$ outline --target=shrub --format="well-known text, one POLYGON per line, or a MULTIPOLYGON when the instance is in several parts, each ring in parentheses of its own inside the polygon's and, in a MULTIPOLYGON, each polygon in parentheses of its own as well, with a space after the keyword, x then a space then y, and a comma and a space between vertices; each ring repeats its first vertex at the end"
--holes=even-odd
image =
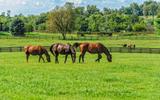
POLYGON ((33 25, 29 24, 26 24, 25 27, 25 31, 28 32, 33 32, 34 30, 34 29, 33 25))
POLYGON ((25 34, 24 35, 25 31, 25 27, 24 23, 21 19, 17 18, 13 20, 11 24, 11 29, 10 30, 12 35, 15 36, 24 36, 25 34))
POLYGON ((143 24, 137 23, 133 25, 133 31, 137 32, 146 31, 146 26, 143 24))

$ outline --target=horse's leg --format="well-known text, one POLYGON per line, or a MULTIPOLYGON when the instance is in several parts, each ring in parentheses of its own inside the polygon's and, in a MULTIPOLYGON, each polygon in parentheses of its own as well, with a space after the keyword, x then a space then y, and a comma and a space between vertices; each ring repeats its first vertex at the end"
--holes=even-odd
POLYGON ((68 55, 68 54, 65 55, 65 59, 64 63, 66 63, 68 55))
POLYGON ((41 61, 42 57, 42 55, 39 55, 39 63, 41 61))
POLYGON ((82 61, 84 64, 84 57, 86 52, 83 52, 82 55, 82 61))
POLYGON ((79 64, 81 62, 82 54, 80 54, 79 59, 79 64))
POLYGON ((55 57, 55 63, 59 63, 58 58, 58 54, 56 54, 55 57))
POLYGON ((96 63, 99 59, 99 55, 98 53, 98 57, 95 61, 96 63))
POLYGON ((28 64, 28 61, 30 54, 26 54, 26 59, 28 64))
POLYGON ((41 55, 39 55, 39 63, 41 59, 41 55))
POLYGON ((44 63, 45 61, 42 55, 41 57, 43 61, 44 63))
POLYGON ((100 60, 102 57, 102 55, 100 54, 98 54, 98 62, 100 62, 100 60))
POLYGON ((73 53, 72 55, 71 53, 72 63, 75 63, 76 58, 73 57, 73 53))
POLYGON ((94 61, 98 62, 96 61, 100 62, 101 57, 102 58, 101 54, 98 54, 98 58, 94 61))

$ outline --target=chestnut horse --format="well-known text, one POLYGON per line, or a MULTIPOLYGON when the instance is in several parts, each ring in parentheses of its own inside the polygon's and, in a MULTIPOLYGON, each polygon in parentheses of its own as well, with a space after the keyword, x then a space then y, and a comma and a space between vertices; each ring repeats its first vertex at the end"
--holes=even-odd
POLYGON ((75 43, 74 42, 73 47, 77 48, 78 46, 80 49, 79 64, 81 62, 81 58, 83 63, 84 61, 84 57, 86 52, 88 52, 92 54, 98 54, 98 58, 94 61, 98 62, 96 61, 100 62, 101 57, 102 58, 101 54, 103 53, 107 56, 107 60, 110 62, 112 62, 112 56, 109 51, 103 44, 99 43, 75 43))
POLYGON ((42 58, 43 62, 45 62, 45 61, 42 55, 45 54, 46 58, 47 61, 50 62, 50 56, 48 52, 44 47, 40 46, 35 46, 27 45, 29 46, 25 46, 24 49, 26 55, 26 59, 28 63, 29 56, 32 55, 39 55, 39 63, 42 58))
POLYGON ((55 56, 55 63, 59 63, 58 58, 59 54, 65 55, 65 59, 64 63, 66 63, 68 55, 70 54, 72 59, 72 62, 75 63, 76 59, 76 52, 74 48, 73 48, 71 44, 64 44, 60 43, 56 43, 52 45, 51 45, 50 49, 51 53, 55 56))

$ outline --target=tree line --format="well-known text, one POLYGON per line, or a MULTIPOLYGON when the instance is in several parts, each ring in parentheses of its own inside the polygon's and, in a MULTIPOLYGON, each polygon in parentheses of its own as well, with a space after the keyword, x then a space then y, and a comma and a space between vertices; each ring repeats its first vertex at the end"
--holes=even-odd
POLYGON ((149 0, 147 1, 146 1, 142 4, 133 3, 126 7, 122 7, 119 9, 104 8, 103 10, 99 9, 96 5, 88 5, 85 7, 75 7, 73 3, 68 2, 63 6, 57 6, 52 10, 48 12, 40 14, 41 15, 31 15, 25 16, 22 14, 16 15, 13 17, 10 16, 11 11, 8 10, 6 14, 3 11, 0 16, 0 31, 10 31, 14 35, 19 35, 20 33, 36 31, 42 31, 56 33, 58 32, 62 34, 64 40, 66 36, 66 33, 77 32, 124 32, 122 31, 129 32, 137 32, 154 31, 156 26, 156 29, 160 29, 160 3, 155 1, 149 0))

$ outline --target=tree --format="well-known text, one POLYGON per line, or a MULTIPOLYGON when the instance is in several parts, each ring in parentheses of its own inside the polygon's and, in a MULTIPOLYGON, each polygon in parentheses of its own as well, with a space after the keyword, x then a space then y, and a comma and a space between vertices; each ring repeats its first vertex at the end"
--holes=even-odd
POLYGON ((141 10, 138 4, 136 3, 132 3, 131 5, 130 3, 131 10, 133 15, 137 15, 137 16, 141 15, 141 10))
POLYGON ((11 34, 14 36, 24 36, 25 28, 25 27, 24 23, 21 19, 17 18, 13 20, 11 24, 11 34))
POLYGON ((87 16, 89 16, 96 13, 100 13, 100 10, 95 6, 97 5, 88 5, 87 7, 87 11, 86 12, 87 16))
POLYGON ((7 10, 7 17, 10 18, 11 11, 9 10, 7 10))
POLYGON ((100 27, 101 25, 104 21, 104 17, 100 14, 92 14, 88 19, 88 25, 89 23, 88 27, 89 25, 89 30, 93 32, 99 32, 100 31, 100 27))
POLYGON ((61 33, 64 40, 66 39, 66 33, 72 32, 74 28, 74 23, 75 19, 74 15, 73 6, 71 3, 67 3, 62 7, 56 7, 54 10, 49 13, 49 15, 47 23, 48 25, 48 29, 54 31, 54 32, 57 31, 61 33))

